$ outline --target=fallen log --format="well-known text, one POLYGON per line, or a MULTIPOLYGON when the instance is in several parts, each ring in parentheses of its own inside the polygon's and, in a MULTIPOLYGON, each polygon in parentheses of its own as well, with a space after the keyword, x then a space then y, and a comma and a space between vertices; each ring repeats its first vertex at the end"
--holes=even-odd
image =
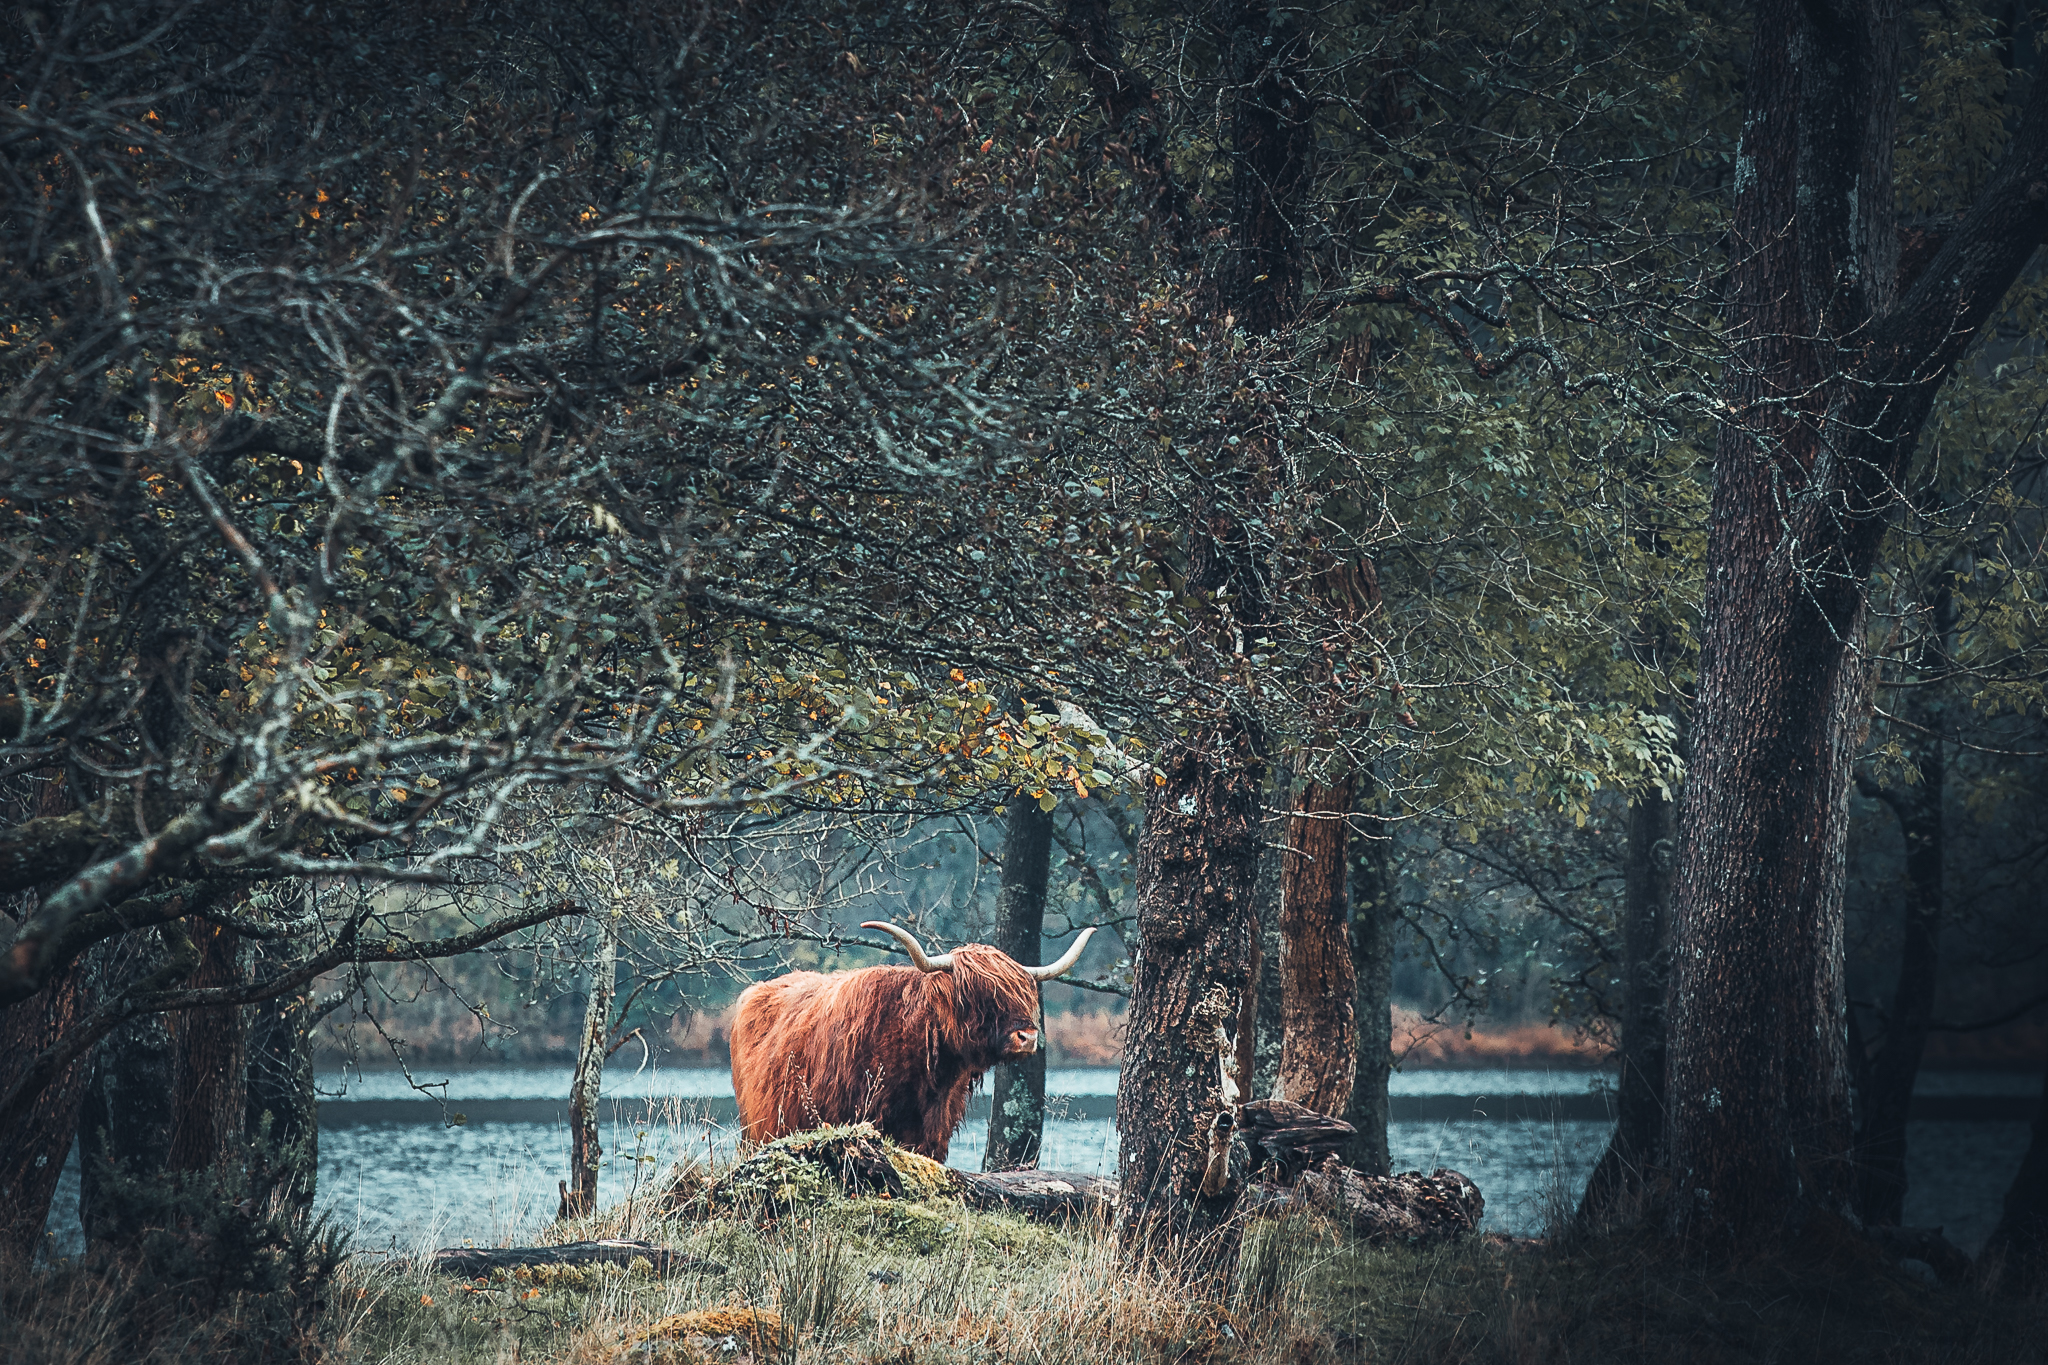
POLYGON ((1427 1175, 1415 1171, 1389 1176, 1370 1176, 1331 1161, 1298 1177, 1291 1186, 1257 1181, 1247 1185, 1239 1201, 1240 1210, 1255 1216, 1279 1216, 1298 1209, 1309 1209, 1340 1219, 1360 1238, 1373 1243, 1425 1244, 1454 1241, 1477 1229, 1484 1210, 1484 1197, 1471 1181, 1456 1171, 1441 1168, 1427 1175))
POLYGON ((433 1253, 428 1266, 435 1272, 470 1279, 488 1276, 492 1271, 541 1266, 583 1266, 601 1264, 631 1265, 636 1260, 646 1259, 655 1274, 665 1276, 687 1274, 724 1275, 728 1267, 645 1241, 611 1239, 544 1246, 505 1248, 444 1248, 433 1253))
POLYGON ((1041 1221, 1054 1222, 1075 1218, 1106 1217, 1113 1209, 1118 1185, 1112 1180, 1077 1173, 1031 1170, 996 1173, 975 1173, 955 1170, 950 1173, 960 1197, 972 1208, 1008 1212, 1041 1221))

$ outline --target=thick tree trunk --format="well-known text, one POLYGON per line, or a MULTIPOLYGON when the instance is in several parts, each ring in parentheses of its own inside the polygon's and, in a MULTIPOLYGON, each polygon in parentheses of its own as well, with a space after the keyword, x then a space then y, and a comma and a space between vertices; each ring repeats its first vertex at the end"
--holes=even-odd
POLYGON ((1272 1098, 1278 1085, 1284 1034, 1281 919, 1292 799, 1291 771, 1284 765, 1275 765, 1269 808, 1262 822, 1262 844, 1255 896, 1255 914, 1259 926, 1256 1016, 1252 1084, 1246 1098, 1272 1098))
POLYGON ((1897 815, 1905 844, 1906 895, 1898 971, 1884 1032, 1858 1096, 1857 1209, 1865 1223, 1899 1224, 1906 1191, 1906 1126, 1916 1079, 1933 1020, 1944 897, 1944 819, 1945 760, 1937 740, 1917 754, 1921 781, 1909 790, 1885 792, 1882 797, 1897 815))
POLYGON ((1659 788, 1639 792, 1630 805, 1624 871, 1623 949, 1626 996, 1621 1032, 1617 1127, 1584 1192, 1577 1216, 1580 1226, 1632 1221, 1648 1211, 1643 1202, 1649 1173, 1664 1164, 1666 1034, 1664 1016, 1668 955, 1668 915, 1676 805, 1659 788))
POLYGON ((1238 727, 1225 725, 1198 732, 1167 750, 1150 791, 1138 856, 1138 954, 1116 1118, 1121 1143, 1119 1222, 1127 1238, 1167 1247, 1198 1241, 1221 1230, 1229 1219, 1231 1192, 1202 1193, 1211 1131, 1224 1106, 1219 1087, 1221 1061, 1236 1049, 1229 1030, 1238 1022, 1256 928, 1252 908, 1258 865, 1262 771, 1249 737, 1238 727))
POLYGON ((1302 782, 1298 788, 1291 822, 1282 907, 1283 1045, 1278 1096, 1324 1114, 1341 1117, 1348 1108, 1358 1059, 1355 1026, 1356 973, 1347 928, 1347 852, 1354 784, 1348 776, 1332 784, 1302 782))
MULTIPOLYGON (((1742 1245, 1785 1227, 1809 1201, 1845 1207, 1849 1120, 1842 943, 1842 883, 1849 771, 1860 735, 1865 689, 1848 645, 1861 637, 1862 613, 1856 604, 1838 620, 1815 619, 1811 598, 1768 570, 1769 549, 1755 542, 1732 556, 1742 566, 1710 587, 1694 759, 1685 786, 1674 920, 1678 946, 1667 1006, 1670 1031, 1670 1155, 1681 1195, 1678 1218, 1727 1228, 1742 1245)), ((1775 520, 1753 502, 1726 518, 1716 512, 1716 530, 1739 519, 1775 540, 1775 520)))
POLYGON ((1925 685, 1909 689, 1901 707, 1921 737, 1913 749, 1920 780, 1913 786, 1874 790, 1898 819, 1904 845, 1906 893, 1897 976, 1878 1052, 1859 1075, 1857 1154, 1857 1211, 1866 1224, 1900 1224, 1906 1190, 1906 1126, 1914 1087, 1933 1020, 1945 899, 1945 840, 1946 752, 1938 736, 1943 727, 1940 679, 1952 666, 1957 605, 1945 577, 1933 603, 1932 630, 1918 661, 1925 685))
POLYGON ((1391 1169, 1388 1135, 1390 1073, 1392 1069, 1392 978, 1396 908, 1393 845, 1388 826, 1374 798, 1367 797, 1354 815, 1360 836, 1350 841, 1350 947, 1354 972, 1355 1068, 1350 1100, 1341 1116, 1357 1130, 1342 1153, 1344 1163, 1370 1175, 1388 1175, 1391 1169))
POLYGON ((252 1140, 265 1135, 277 1158, 288 1163, 292 1170, 288 1191, 293 1202, 309 1208, 315 1199, 318 1162, 317 1102, 311 1044, 314 997, 310 988, 247 1007, 248 1049, 246 1131, 252 1140))
POLYGON ((1842 880, 1848 785, 1867 715, 1867 672, 1861 657, 1866 587, 1915 441, 1939 386, 2048 230, 2048 97, 2037 85, 1997 174, 1919 276, 1900 294, 1891 162, 1898 89, 1900 14, 1891 0, 1872 0, 1847 18, 1783 0, 1757 5, 1745 133, 1735 169, 1724 418, 1716 458, 1698 689, 1673 895, 1673 964, 1669 989, 1668 1151, 1674 1178, 1670 1224, 1756 1256, 1798 1227, 1809 1207, 1846 1208, 1851 1184, 1842 943, 1842 880))
MULTIPOLYGON (((121 1221, 106 1174, 116 1166, 137 1177, 164 1171, 173 1132, 174 1046, 166 1015, 151 1013, 134 1017, 117 1026, 94 1050, 79 1117, 81 1168, 80 1219, 89 1241, 103 1241, 121 1221)), ((125 986, 162 966, 170 955, 148 932, 99 945, 89 961, 101 997, 111 997, 125 986)))
POLYGON ((2030 1297, 2048 1289, 2048 1076, 2044 1076, 2042 1097, 2033 1122, 2030 1143, 2017 1174, 2004 1199, 2002 1217, 1989 1239, 1979 1262, 1992 1278, 1992 1288, 2013 1297, 2030 1297))
MULTIPOLYGON (((1184 1253, 1206 1243, 1211 1268, 1235 1262, 1225 1141, 1230 1120, 1220 1087, 1220 1061, 1226 1055, 1255 1065, 1253 1039, 1228 1035, 1256 1025, 1250 980, 1265 762, 1250 717, 1216 714, 1168 748, 1155 773, 1138 859, 1138 959, 1118 1113, 1121 1154, 1119 1224, 1126 1234, 1164 1239, 1153 1244, 1184 1253)), ((1291 326, 1299 307, 1305 258, 1299 209, 1309 186, 1314 146, 1312 101, 1294 75, 1310 58, 1297 15, 1245 3, 1218 12, 1225 31, 1223 63, 1230 90, 1231 230, 1211 315, 1258 336, 1291 326)), ((1229 592, 1237 627, 1254 631, 1269 611, 1261 569, 1230 509, 1191 508, 1186 584, 1191 595, 1229 592)), ((1230 478, 1270 480, 1279 461, 1267 438, 1250 431, 1230 478)), ((1242 1070, 1233 1080, 1242 1095, 1254 1079, 1242 1070)))
MULTIPOLYGON (((1036 798, 1020 790, 1009 801, 1001 859, 994 945, 1024 966, 1042 966, 1043 924, 1051 857, 1053 812, 1043 809, 1036 798)), ((992 1072, 990 1125, 982 1170, 996 1172, 1036 1168, 1043 1139, 1046 1065, 1044 1022, 1041 1011, 1039 1051, 1026 1058, 999 1063, 992 1072)))
POLYGON ((563 1183, 558 1218, 583 1216, 595 1210, 601 1154, 599 1111, 604 1063, 609 1051, 612 1003, 616 988, 617 923, 613 915, 598 916, 598 933, 590 970, 585 1017, 571 1086, 569 1118, 571 1145, 569 1181, 563 1183))
MULTIPOLYGON (((66 1067, 10 1122, 0 1123, 0 1250, 31 1253, 42 1236, 61 1170, 77 1131, 79 1107, 90 1065, 90 1054, 66 1067)), ((67 1034, 93 1004, 90 969, 80 961, 57 971, 38 994, 0 1010, 0 1094, 8 1090, 37 1055, 67 1034)), ((31 786, 26 804, 42 820, 62 819, 69 802, 65 783, 53 779, 31 786)), ((24 923, 41 896, 24 893, 14 908, 24 923)), ((45 894, 58 884, 45 880, 39 890, 45 894)))
MULTIPOLYGON (((179 1011, 169 1018, 172 1041, 172 1123, 166 1166, 174 1172, 199 1172, 239 1162, 244 1156, 247 1106, 245 1021, 240 1006, 227 1006, 179 1011)), ((190 931, 199 950, 199 966, 188 982, 194 988, 234 986, 242 983, 240 936, 200 920, 191 920, 190 931)))
MULTIPOLYGON (((79 1111, 89 1063, 83 1059, 73 1063, 38 1095, 17 1120, 0 1127, 0 1250, 30 1254, 41 1238, 61 1171, 78 1128, 79 1111)), ((89 1005, 86 970, 75 963, 56 972, 40 993, 0 1012, 0 1090, 10 1084, 17 1070, 75 1026, 89 1005)))

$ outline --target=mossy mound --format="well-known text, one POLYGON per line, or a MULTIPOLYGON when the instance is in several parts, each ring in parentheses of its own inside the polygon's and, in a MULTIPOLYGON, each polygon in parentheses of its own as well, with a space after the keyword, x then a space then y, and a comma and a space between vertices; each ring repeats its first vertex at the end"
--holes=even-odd
POLYGON ((950 1170, 941 1163, 920 1153, 899 1147, 884 1139, 887 1159, 902 1180, 902 1197, 917 1200, 953 1196, 957 1188, 950 1170))
POLYGON ((947 1198, 955 1189, 953 1175, 940 1163, 896 1146, 867 1122, 822 1128, 785 1136, 760 1146, 729 1170, 708 1179, 699 1168, 677 1168, 661 1201, 674 1217, 739 1216, 763 1222, 845 1199, 923 1200, 947 1198))
POLYGON ((960 1232, 963 1211, 957 1206, 936 1208, 920 1202, 892 1199, 870 1198, 845 1201, 828 1212, 831 1225, 864 1244, 863 1249, 885 1254, 926 1255, 954 1244, 960 1232))

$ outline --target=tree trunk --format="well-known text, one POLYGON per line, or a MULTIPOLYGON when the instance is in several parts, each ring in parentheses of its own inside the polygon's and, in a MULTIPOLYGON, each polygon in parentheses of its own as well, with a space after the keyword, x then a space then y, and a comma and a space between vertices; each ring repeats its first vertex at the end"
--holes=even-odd
POLYGON ((2048 230, 2048 81, 2036 85, 2001 168, 1917 278, 1900 292, 1891 159, 1898 92, 1900 16, 1892 0, 1872 0, 1846 18, 1783 0, 1758 4, 1725 293, 1730 347, 1711 509, 1699 679, 1673 894, 1673 965, 1667 999, 1671 1226, 1756 1256, 1799 1227, 1809 1207, 1846 1208, 1850 1189, 1842 902, 1848 782, 1869 711, 1861 653, 1868 582, 1916 440, 1939 386, 2048 230))
POLYGON ((2030 1143, 2017 1174, 2004 1199, 2002 1216, 1978 1261, 1992 1277, 1992 1288, 2012 1297, 2031 1297, 2048 1288, 2048 1076, 2044 1076, 2043 1094, 2033 1122, 2030 1143))
MULTIPOLYGON (((41 1238, 60 1175, 76 1133, 89 1059, 76 1060, 39 1093, 19 1119, 0 1128, 0 1249, 31 1255, 41 1238)), ((0 1089, 4 1089, 21 1067, 75 1026, 88 1007, 87 973, 79 963, 60 969, 38 994, 0 1012, 0 1089)))
POLYGON ((1944 897, 1943 873, 1945 761, 1938 741, 1933 741, 1918 756, 1921 781, 1909 790, 1884 792, 1883 798, 1897 816, 1905 843, 1906 895, 1898 973, 1882 1038, 1867 1070, 1867 1083, 1858 1095, 1857 1210, 1866 1223, 1899 1224, 1906 1190, 1906 1125, 1916 1078, 1933 1020, 1944 897))
POLYGON ((1261 850, 1254 908, 1259 929, 1256 1016, 1252 1083, 1246 1098, 1272 1098, 1278 1085, 1284 1034, 1281 917, 1292 794, 1291 776, 1285 765, 1275 765, 1270 801, 1273 809, 1262 820, 1261 850))
POLYGON ((1626 996, 1621 1032, 1617 1127, 1584 1192, 1577 1215, 1581 1227, 1632 1221, 1643 1214, 1648 1173, 1663 1166, 1666 1046, 1664 1011, 1668 958, 1667 933, 1675 806, 1660 787, 1640 792, 1630 803, 1624 871, 1623 949, 1626 996))
POLYGON ((1396 899, 1391 836, 1374 799, 1366 799, 1356 814, 1360 836, 1350 842, 1350 950, 1353 962, 1356 1057, 1350 1100, 1341 1116, 1357 1130, 1342 1153, 1344 1163, 1370 1175, 1388 1175, 1391 1167, 1388 1139, 1389 1082, 1392 1065, 1392 980, 1396 899))
POLYGON ((1116 1118, 1121 1142, 1119 1224, 1128 1239, 1153 1238, 1162 1248, 1183 1245, 1217 1233, 1227 1222, 1232 1200, 1227 1190, 1206 1197, 1201 1190, 1212 1126, 1224 1106, 1219 1089, 1221 1060, 1235 1049, 1228 1031, 1238 1020, 1256 926, 1252 913, 1260 840, 1262 768, 1243 729, 1221 724, 1181 740, 1164 754, 1150 792, 1138 853, 1137 960, 1116 1118))
MULTIPOLYGON (((1137 967, 1118 1110, 1121 1155, 1119 1221, 1126 1235, 1158 1236, 1173 1251, 1206 1242, 1212 1270, 1235 1262, 1225 1171, 1227 1124, 1219 1086, 1221 1057, 1254 1053, 1252 1039, 1228 1037, 1234 1022, 1256 1026, 1247 977, 1257 925, 1254 910, 1265 765, 1253 718, 1216 713, 1168 748, 1156 770, 1138 860, 1137 967)), ((1299 308, 1305 258, 1299 210, 1311 182, 1314 103, 1294 74, 1310 61, 1306 38, 1295 13, 1247 3, 1222 10, 1231 144, 1230 248, 1217 271, 1212 317, 1259 336, 1292 325, 1299 308)), ((1228 592, 1238 627, 1254 631, 1269 611, 1261 565, 1251 562, 1244 530, 1228 509, 1193 508, 1190 515, 1186 583, 1191 597, 1228 592)), ((1280 462, 1268 439, 1252 431, 1217 482, 1271 480, 1280 462)), ((1248 1092, 1253 1076, 1239 1073, 1234 1084, 1248 1092)))
POLYGON ((314 996, 311 987, 247 1007, 248 1047, 246 1130, 252 1140, 264 1135, 277 1157, 293 1168, 288 1191, 293 1202, 308 1209, 315 1199, 318 1163, 317 1103, 311 1043, 314 996))
MULTIPOLYGON (((1913 746, 1919 781, 1911 786, 1874 791, 1897 817, 1904 845, 1906 892, 1898 972, 1878 1052, 1863 1071, 1858 1096, 1857 1211, 1866 1224, 1900 1224, 1906 1190, 1906 1126, 1917 1075, 1933 1021, 1945 896, 1945 750, 1939 737, 1925 737, 1913 746)), ((1950 670, 1956 612, 1953 592, 1946 584, 1937 592, 1933 613, 1934 631, 1918 661, 1926 685, 1910 689, 1902 705, 1906 717, 1928 736, 1938 736, 1943 723, 1937 679, 1950 670)))
MULTIPOLYGON (((1042 808, 1035 796, 1019 791, 1009 801, 1001 859, 994 945, 1025 966, 1042 966, 1043 923, 1051 856, 1053 812, 1042 808)), ((1044 1021, 1041 1008, 1039 1050, 1028 1057, 999 1063, 993 1070, 991 1116, 982 1170, 992 1172, 1036 1168, 1042 1143, 1046 1068, 1044 1021)))
MULTIPOLYGON (((0 1249, 30 1254, 40 1242, 62 1168, 78 1128, 79 1107, 90 1065, 90 1053, 56 1076, 12 1122, 0 1124, 0 1249)), ((12 1086, 32 1059, 65 1035, 91 1006, 91 973, 82 961, 57 971, 38 994, 0 1010, 0 1094, 12 1086)), ((64 782, 51 779, 29 788, 28 804, 37 818, 62 816, 71 805, 64 782)), ((23 892, 15 909, 24 923, 41 896, 37 892, 23 892)), ((39 891, 45 894, 56 884, 47 882, 39 891)))
POLYGON ((1355 1026, 1356 973, 1347 931, 1347 848, 1354 784, 1348 776, 1332 784, 1303 782, 1298 789, 1291 821, 1282 906, 1283 1045, 1279 1097, 1324 1114, 1341 1117, 1348 1108, 1358 1059, 1355 1026))
MULTIPOLYGON (((241 1006, 221 1006, 179 1011, 168 1020, 172 1041, 172 1092, 170 1145, 166 1154, 166 1168, 178 1172, 199 1172, 239 1162, 244 1155, 247 1105, 245 1026, 241 1006)), ((242 983, 240 936, 196 918, 187 922, 199 952, 199 966, 188 981, 192 988, 225 987, 242 983)))
POLYGON ((612 914, 597 915, 598 935, 590 970, 585 1017, 570 1094, 570 1179, 563 1183, 558 1218, 581 1217, 595 1210, 601 1154, 599 1114, 603 1068, 609 1049, 612 1002, 616 988, 617 920, 612 914))
MULTIPOLYGON (((116 1165, 134 1176, 156 1174, 164 1171, 173 1132, 174 1047, 166 1015, 148 1012, 121 1023, 93 1051, 79 1119, 81 1170, 80 1218, 88 1241, 103 1241, 122 1220, 112 1207, 106 1175, 116 1165)), ((155 933, 147 932, 98 945, 93 951, 90 968, 102 998, 110 998, 128 984, 155 971, 170 956, 155 933)))

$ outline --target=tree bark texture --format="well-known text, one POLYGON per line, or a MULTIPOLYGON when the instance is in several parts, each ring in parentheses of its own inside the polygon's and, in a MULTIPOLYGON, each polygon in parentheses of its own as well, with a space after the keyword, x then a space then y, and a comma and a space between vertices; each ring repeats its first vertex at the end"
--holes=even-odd
MULTIPOLYGON (((60 1174, 75 1135, 90 1058, 80 1058, 59 1072, 28 1106, 0 1124, 0 1249, 30 1254, 41 1239, 60 1174)), ((55 971, 39 993, 0 1010, 0 1094, 12 1087, 34 1058, 72 1029, 94 1003, 89 969, 76 960, 55 971)), ((23 796, 24 813, 33 813, 32 825, 67 820, 68 790, 63 780, 29 781, 23 796)), ((59 883, 47 877, 10 907, 20 923, 27 923, 34 906, 59 883)))
POLYGON ((1921 781, 1909 789, 1884 791, 1881 798, 1896 813, 1905 845, 1906 902, 1904 907, 1898 972, 1881 1040, 1858 1089, 1857 1210, 1865 1223, 1900 1224, 1906 1190, 1906 1127, 1915 1082, 1933 1021, 1944 901, 1944 817, 1945 759, 1938 739, 1925 744, 1917 755, 1921 781))
MULTIPOLYGON (((166 1168, 176 1172, 199 1172, 239 1162, 244 1155, 247 1105, 245 1020, 240 1006, 217 1006, 175 1012, 169 1019, 172 1048, 172 1117, 166 1168)), ((188 926, 199 952, 199 966, 188 981, 193 988, 230 987, 242 983, 240 936, 204 921, 192 920, 188 926)))
POLYGON ((2042 1097, 2033 1122, 2030 1143, 2015 1179, 2004 1197, 2002 1215, 1978 1261, 1992 1277, 1992 1288, 2014 1297, 2030 1297, 2048 1289, 2048 1076, 2044 1076, 2042 1097))
POLYGON ((1630 803, 1624 869, 1623 948, 1626 994, 1621 1030, 1616 1130, 1588 1182, 1577 1216, 1582 1226, 1629 1220, 1648 1211, 1641 1205, 1650 1173, 1664 1164, 1666 1034, 1664 1016, 1668 961, 1668 915, 1676 805, 1659 787, 1639 793, 1630 803))
POLYGON ((1345 1164, 1369 1175, 1387 1175, 1392 1171, 1387 1131, 1392 1063, 1392 974, 1395 921, 1395 879, 1392 841, 1377 804, 1368 797, 1354 815, 1360 835, 1349 842, 1349 941, 1354 979, 1355 1064, 1352 1090, 1342 1116, 1356 1131, 1341 1154, 1345 1164))
MULTIPOLYGON (((1228 1188, 1217 1180, 1228 1123, 1219 1084, 1222 1059, 1255 1052, 1251 1039, 1230 1037, 1232 1025, 1256 1025, 1249 990, 1265 767, 1252 718, 1218 714, 1170 745, 1155 772, 1138 859, 1138 954, 1118 1112, 1121 1153, 1119 1223, 1127 1235, 1161 1238, 1153 1244, 1180 1252, 1205 1243, 1212 1268, 1235 1260, 1228 1188)), ((1299 307, 1303 264, 1299 209, 1309 186, 1314 145, 1311 102, 1292 75, 1309 57, 1298 19, 1291 13, 1245 3, 1225 9, 1223 62, 1230 91, 1231 196, 1229 245, 1211 314, 1256 335, 1290 326, 1299 307)), ((1196 507, 1190 517, 1187 583, 1191 595, 1229 592, 1238 625, 1254 630, 1268 611, 1267 588, 1240 526, 1223 510, 1196 507)), ((1278 463, 1269 439, 1249 430, 1231 477, 1267 480, 1278 463)), ((1234 1080, 1242 1095, 1253 1080, 1241 1071, 1234 1080)))
POLYGON ((317 1102, 311 1046, 314 996, 310 988, 247 1007, 248 1041, 246 1131, 252 1140, 265 1135, 277 1157, 293 1167, 288 1194, 296 1204, 309 1208, 315 1199, 318 1162, 317 1102))
POLYGON ((601 1155, 599 1109, 604 1064, 609 1050, 612 1003, 616 988, 617 928, 614 917, 601 914, 589 979, 585 1017, 570 1092, 570 1179, 564 1183, 558 1217, 582 1217, 595 1209, 601 1155))
MULTIPOLYGON (((1051 857, 1054 812, 1042 809, 1036 797, 1017 791, 1008 803, 996 909, 995 945, 1014 960, 1029 967, 1042 965, 1043 924, 1051 857)), ((1026 1058, 1001 1062, 992 1071, 990 1123, 982 1170, 993 1173, 1037 1167, 1043 1136, 1046 1065, 1044 1017, 1041 1009, 1039 1050, 1026 1058)))
POLYGON ((1252 1082, 1246 1098, 1272 1098, 1278 1085, 1284 1033, 1281 916, 1293 784, 1285 765, 1276 765, 1270 808, 1262 821, 1262 843, 1255 895, 1255 914, 1259 926, 1256 1017, 1252 1082))
POLYGON ((1220 725, 1183 740, 1166 751, 1148 795, 1144 830, 1139 843, 1137 922, 1139 945, 1116 1118, 1121 1142, 1119 1221, 1128 1237, 1156 1236, 1169 1246, 1217 1232, 1229 1218, 1230 1197, 1202 1197, 1207 1135, 1223 1104, 1219 1088, 1221 1060, 1236 1048, 1229 1030, 1238 1020, 1256 926, 1252 911, 1259 856, 1262 772, 1249 737, 1238 726, 1220 725))
MULTIPOLYGON (((78 1122, 81 1163, 80 1219, 89 1241, 103 1241, 121 1222, 106 1176, 114 1166, 141 1177, 164 1172, 173 1126, 173 1044, 167 1015, 146 1012, 121 1023, 96 1045, 91 1060, 78 1122)), ((172 957, 153 932, 97 944, 88 962, 100 995, 110 999, 126 986, 157 971, 172 957)))
POLYGON ((1673 896, 1674 959, 1669 991, 1668 1149, 1676 1186, 1669 1223, 1755 1254, 1800 1226, 1806 1207, 1848 1205, 1850 1141, 1842 945, 1842 882, 1849 776, 1867 718, 1867 670, 1860 655, 1868 579, 1934 393, 2048 229, 2048 98, 2038 84, 1998 173, 1917 279, 1899 286, 1891 168, 1899 65, 1900 14, 1892 0, 1871 0, 1846 18, 1782 0, 1757 5, 1745 132, 1737 158, 1726 311, 1731 348, 1712 502, 1698 687, 1673 896))
MULTIPOLYGON (((60 1174, 75 1136, 89 1062, 82 1058, 66 1068, 17 1118, 0 1129, 0 1249, 32 1254, 43 1233, 60 1174)), ((39 994, 0 1011, 0 1089, 12 1079, 11 1074, 75 1025, 89 1006, 87 973, 80 963, 59 970, 39 994)))
POLYGON ((1347 852, 1354 784, 1348 776, 1331 784, 1305 781, 1298 787, 1290 828, 1282 905, 1283 1049, 1280 1067, 1279 1097, 1338 1118, 1348 1109, 1358 1059, 1355 1026, 1356 973, 1348 933, 1347 852))
POLYGON ((1905 898, 1897 975, 1878 1050, 1858 1074, 1857 1211, 1866 1224, 1895 1225, 1902 1221, 1906 1188, 1907 1122, 1917 1075, 1933 1021, 1945 904, 1945 851, 1946 751, 1938 736, 1943 724, 1940 679, 1952 667, 1956 605, 1945 575, 1932 607, 1932 631, 1919 660, 1924 685, 1907 690, 1900 706, 1916 737, 1912 750, 1920 781, 1873 792, 1896 816, 1904 846, 1905 898))

